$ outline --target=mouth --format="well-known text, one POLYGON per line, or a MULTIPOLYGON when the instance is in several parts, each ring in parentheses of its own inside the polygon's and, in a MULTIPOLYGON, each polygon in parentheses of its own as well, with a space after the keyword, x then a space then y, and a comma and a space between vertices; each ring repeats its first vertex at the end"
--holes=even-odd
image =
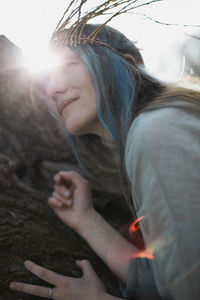
POLYGON ((62 117, 62 114, 65 108, 70 104, 78 99, 79 98, 71 98, 69 99, 68 99, 64 101, 59 105, 57 110, 58 110, 59 113, 62 117))

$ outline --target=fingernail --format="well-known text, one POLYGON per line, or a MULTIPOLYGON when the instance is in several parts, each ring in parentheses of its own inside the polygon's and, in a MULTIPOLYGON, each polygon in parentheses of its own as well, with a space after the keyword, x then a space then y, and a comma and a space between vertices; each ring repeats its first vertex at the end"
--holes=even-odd
POLYGON ((11 287, 9 288, 14 290, 16 287, 17 286, 13 283, 11 283, 9 287, 11 287))

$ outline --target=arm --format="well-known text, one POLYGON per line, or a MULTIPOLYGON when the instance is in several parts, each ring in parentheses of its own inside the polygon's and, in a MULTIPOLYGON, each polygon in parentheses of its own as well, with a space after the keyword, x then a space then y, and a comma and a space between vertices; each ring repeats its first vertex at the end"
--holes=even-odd
POLYGON ((200 212, 200 181, 199 177, 200 167, 200 140, 199 138, 200 126, 199 118, 185 110, 168 108, 167 109, 151 111, 140 116, 132 127, 129 134, 126 152, 126 165, 131 182, 135 197, 134 199, 137 209, 138 216, 146 215, 146 219, 141 223, 141 227, 145 241, 146 246, 153 249, 154 258, 152 262, 153 275, 160 295, 169 299, 196 300, 200 294, 199 280, 200 276, 199 260, 200 254, 200 241, 199 236, 200 220, 199 216, 200 212))
POLYGON ((93 207, 92 202, 92 198, 89 183, 76 172, 59 172, 55 177, 56 184, 55 187, 55 191, 49 200, 49 204, 57 215, 64 223, 72 228, 87 241, 90 246, 120 280, 125 283, 127 279, 129 261, 132 259, 133 255, 137 255, 138 251, 133 245, 129 243, 98 214, 93 207), (69 192, 68 196, 66 196, 65 192, 69 192), (71 188, 69 184, 71 181, 71 188))
POLYGON ((83 220, 80 225, 77 229, 77 233, 79 233, 88 243, 91 247, 97 254, 108 266, 112 271, 121 281, 125 283, 127 282, 128 268, 130 260, 138 253, 138 249, 128 242, 115 230, 104 220, 100 214, 93 210, 89 217, 84 219, 83 220))
POLYGON ((121 300, 124 298, 119 298, 106 293, 105 293, 101 299, 102 300, 121 300))

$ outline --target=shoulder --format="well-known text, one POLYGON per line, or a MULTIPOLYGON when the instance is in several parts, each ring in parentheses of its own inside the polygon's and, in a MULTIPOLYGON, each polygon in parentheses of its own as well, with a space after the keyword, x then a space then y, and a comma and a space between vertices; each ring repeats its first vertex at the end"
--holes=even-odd
POLYGON ((167 171, 184 166, 191 169, 196 160, 200 161, 200 114, 191 106, 194 104, 186 103, 178 103, 174 102, 174 105, 158 107, 158 108, 141 113, 132 123, 129 129, 126 142, 125 155, 126 169, 129 177, 133 178, 134 174, 137 170, 146 170, 147 164, 151 164, 153 168, 160 173, 167 171))
POLYGON ((180 141, 186 138, 191 138, 195 136, 199 136, 199 143, 200 141, 200 113, 195 109, 195 105, 186 101, 180 101, 176 100, 172 103, 163 105, 145 112, 141 113, 132 123, 129 129, 127 137, 126 146, 126 153, 130 146, 137 146, 142 143, 147 147, 154 147, 159 145, 163 143, 175 141, 180 141))

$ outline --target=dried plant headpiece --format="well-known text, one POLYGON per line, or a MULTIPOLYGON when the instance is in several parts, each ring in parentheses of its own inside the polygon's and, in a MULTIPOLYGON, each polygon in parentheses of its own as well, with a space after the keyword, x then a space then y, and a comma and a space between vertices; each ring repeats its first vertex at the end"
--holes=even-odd
POLYGON ((112 0, 102 1, 100 0, 96 6, 89 9, 89 4, 91 7, 92 1, 94 4, 94 0, 90 1, 84 0, 71 0, 63 15, 56 28, 52 36, 51 41, 55 46, 62 46, 69 45, 74 46, 83 45, 87 43, 94 44, 100 44, 109 47, 112 51, 119 52, 108 44, 99 39, 98 35, 103 28, 114 18, 122 14, 127 13, 136 8, 155 2, 161 1, 163 0, 151 0, 147 1, 137 0, 112 0), (99 16, 105 16, 106 19, 104 23, 99 25, 94 28, 94 30, 87 35, 84 34, 84 30, 88 22, 99 16))

